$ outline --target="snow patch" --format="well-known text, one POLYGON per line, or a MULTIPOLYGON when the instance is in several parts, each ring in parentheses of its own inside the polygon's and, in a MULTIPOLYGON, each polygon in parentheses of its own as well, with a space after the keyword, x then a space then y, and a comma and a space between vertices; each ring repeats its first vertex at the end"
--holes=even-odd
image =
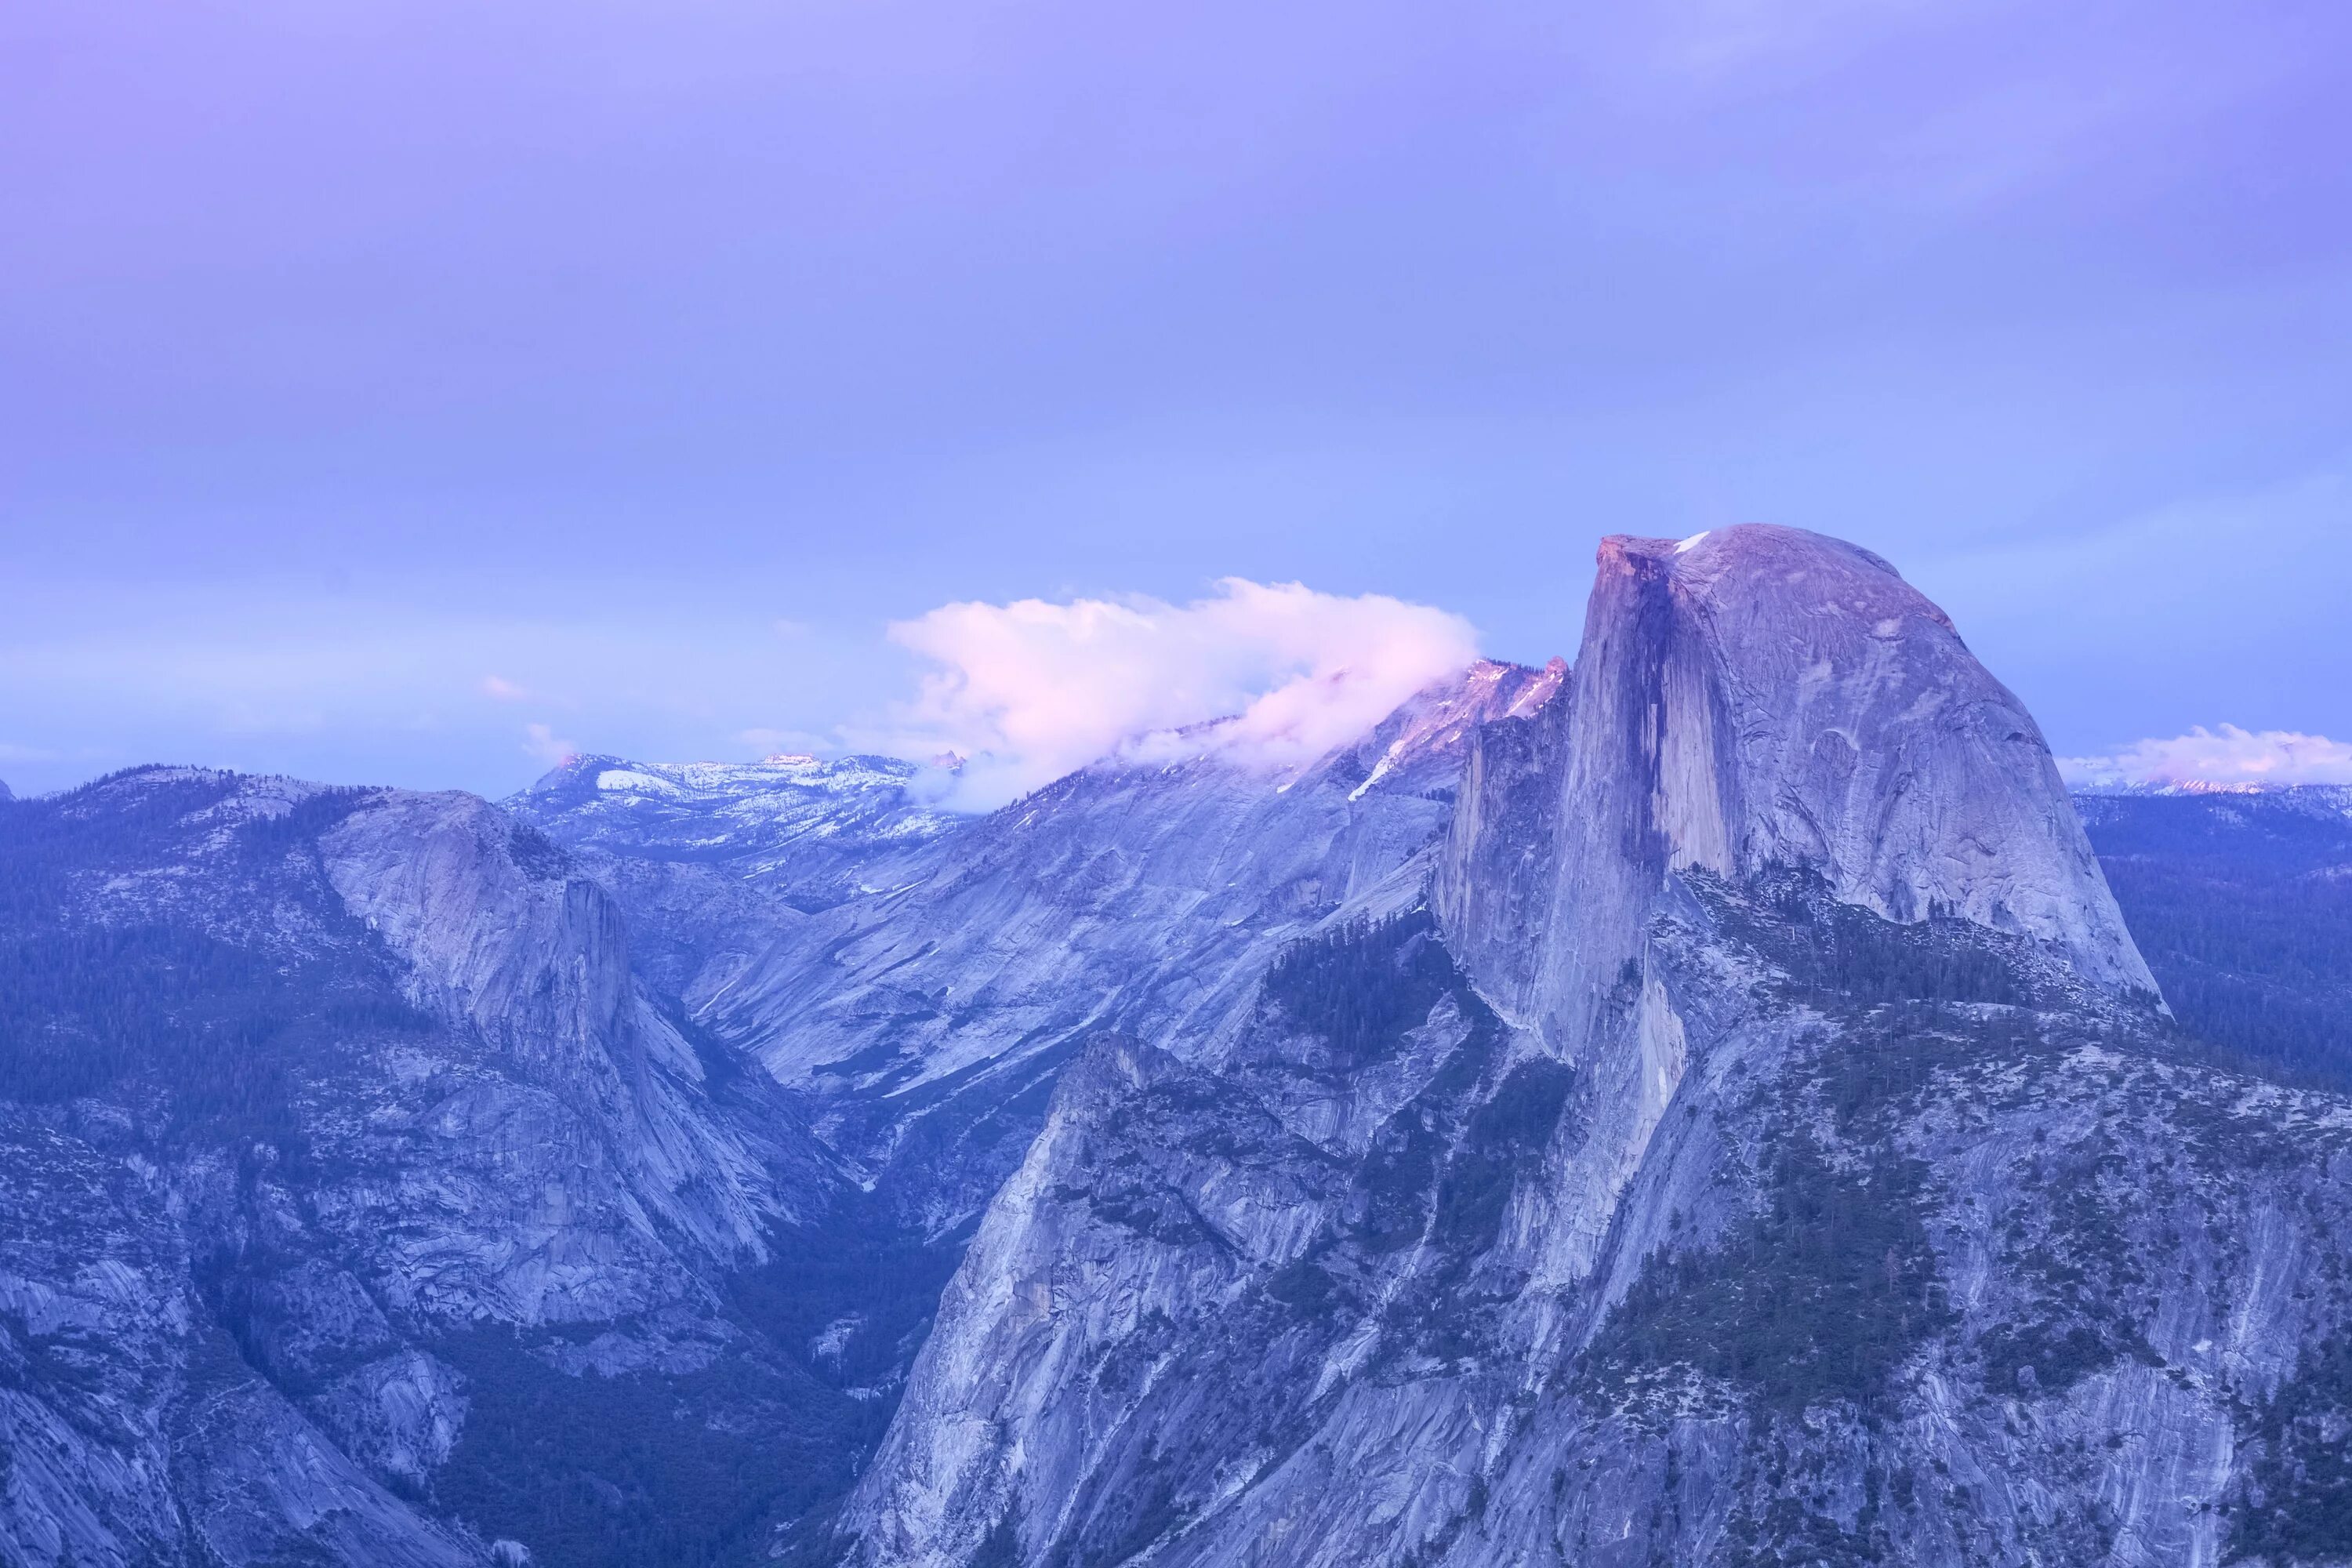
POLYGON ((682 793, 677 785, 667 780, 639 771, 616 769, 604 771, 598 774, 595 784, 600 792, 670 795, 674 796, 682 793))

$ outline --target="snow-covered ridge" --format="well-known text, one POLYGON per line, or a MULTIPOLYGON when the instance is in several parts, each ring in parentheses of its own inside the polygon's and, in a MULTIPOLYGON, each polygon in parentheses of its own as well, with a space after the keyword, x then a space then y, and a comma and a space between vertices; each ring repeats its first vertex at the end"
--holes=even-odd
POLYGON ((1395 716, 1398 731, 1363 783, 1349 797, 1357 800, 1405 764, 1423 756, 1459 757, 1477 725, 1499 719, 1526 717, 1543 708, 1558 693, 1568 675, 1568 662, 1557 657, 1540 670, 1489 659, 1477 660, 1461 679, 1420 695, 1395 716))
POLYGON ((2105 782, 2077 784, 2071 792, 2078 797, 2168 797, 2258 796, 2275 803, 2336 810, 2352 816, 2352 785, 2268 783, 2256 781, 2223 781, 2188 780, 2167 784, 2105 782))
POLYGON ((600 793, 659 795, 677 799, 745 796, 772 797, 781 789, 818 790, 835 795, 875 790, 904 789, 928 771, 905 761, 879 756, 850 756, 829 761, 809 754, 777 752, 757 763, 623 763, 599 757, 580 760, 593 768, 593 784, 600 793))
POLYGON ((949 775, 946 770, 885 757, 856 755, 830 760, 783 752, 757 763, 644 763, 601 755, 571 759, 504 804, 509 811, 566 845, 651 859, 717 862, 795 902, 824 904, 849 895, 856 886, 856 866, 932 842, 970 820, 936 805, 949 775))
POLYGON ((1559 689, 1567 671, 1566 660, 1556 658, 1542 669, 1482 658, 1412 695, 1385 717, 1321 751, 1286 756, 1261 744, 1265 737, 1246 732, 1246 715, 1228 715, 1181 728, 1136 737, 1080 771, 1098 773, 1172 769, 1204 762, 1258 775, 1283 791, 1342 756, 1355 755, 1371 769, 1349 798, 1357 799, 1408 764, 1432 759, 1449 773, 1458 763, 1470 733, 1483 721, 1534 713, 1559 689))

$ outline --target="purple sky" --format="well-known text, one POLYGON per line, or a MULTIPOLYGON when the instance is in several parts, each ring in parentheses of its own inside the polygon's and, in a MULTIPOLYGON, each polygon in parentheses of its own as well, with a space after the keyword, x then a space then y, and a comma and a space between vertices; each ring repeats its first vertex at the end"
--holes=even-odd
POLYGON ((1635 5, 903 4, 894 0, 150 5, 0 6, 0 775, 23 792, 157 758, 504 792, 560 742, 651 757, 730 756, 869 723, 914 692, 918 669, 883 629, 950 601, 1142 594, 1187 604, 1229 575, 1434 604, 1467 618, 1489 653, 1530 660, 1573 648, 1595 538, 1771 520, 1846 535, 1882 551, 1931 594, 2068 752, 2226 723, 2352 735, 2352 6, 2314 1, 1685 0, 1635 5))

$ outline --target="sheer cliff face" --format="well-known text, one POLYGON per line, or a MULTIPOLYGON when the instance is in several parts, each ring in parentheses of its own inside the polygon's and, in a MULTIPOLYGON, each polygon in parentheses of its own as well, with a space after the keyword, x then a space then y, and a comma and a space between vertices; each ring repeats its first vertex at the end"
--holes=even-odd
POLYGON ((2289 1093, 2182 1061, 2032 721, 1969 655, 1943 616, 1868 553, 1790 530, 1740 529, 1685 542, 1609 541, 1578 666, 1559 690, 1480 729, 1424 909, 1387 890, 1347 902, 1266 962, 1223 1011, 1097 1037, 1063 1076, 1043 1130, 982 1220, 887 1439, 844 1516, 838 1548, 857 1563, 1457 1564, 1532 1562, 2215 1563, 2228 1548, 2273 1552, 2315 1470, 2303 1455, 2347 1392, 2333 1346, 2352 1324, 2352 1268, 2332 1215, 2352 1196, 2352 1110, 2333 1096, 2289 1093))
POLYGON ((1818 874, 1834 897, 1904 923, 1943 912, 2035 940, 2090 983, 2116 993, 2155 988, 2127 934, 2038 729, 2012 695, 1977 663, 1943 614, 1869 552, 1799 530, 1749 525, 1674 542, 1613 537, 1602 542, 1569 709, 1557 718, 1543 762, 1527 761, 1530 740, 1505 730, 1485 739, 1438 894, 1453 942, 1508 1009, 1540 1012, 1559 1049, 1578 1055, 1596 1026, 1594 999, 1639 945, 1644 910, 1672 872, 1695 869, 1738 881, 1779 867, 1818 874), (1549 889, 1520 889, 1496 867, 1513 857, 1546 864, 1549 889), (1528 973, 1529 936, 1541 934, 1542 974, 1528 973))
POLYGON ((1667 616, 1672 640, 1659 686, 1654 816, 1673 862, 1739 877, 1777 863, 1818 870, 1837 898, 1905 922, 1941 910, 2047 945, 2083 978, 2111 991, 2155 989, 2100 874, 2038 728, 2015 698, 1971 657, 1946 616, 1868 552, 1794 530, 1748 525, 1667 546, 1620 539, 1604 547, 1595 604, 1616 621, 1667 616))

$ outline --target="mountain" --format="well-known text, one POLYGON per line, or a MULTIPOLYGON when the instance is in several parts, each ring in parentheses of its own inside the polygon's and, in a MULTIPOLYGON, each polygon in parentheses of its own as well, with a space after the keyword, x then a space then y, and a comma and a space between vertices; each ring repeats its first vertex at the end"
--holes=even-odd
POLYGON ((1099 998, 1050 1012, 1034 994, 1120 971, 1139 1001, 1200 984, 1191 947, 1307 928, 1337 888, 1381 877, 1439 834, 1471 729, 1559 677, 1490 664, 1421 698, 1364 741, 1279 778, 1230 767, 1205 730, 1192 755, 1067 780, 1058 817, 930 818, 899 792, 909 773, 870 768, 574 766, 502 811, 478 800, 170 769, 142 769, 0 815, 9 903, 1 921, 0 1163, 18 1197, 0 1408, 11 1463, 0 1540, 29 1562, 397 1561, 747 1562, 844 1490, 887 1416, 996 1162, 1016 1161, 1043 1108, 1013 1102, 1055 1058, 1046 1027, 1083 1030, 1099 998), (843 945, 893 921, 968 944, 973 963, 1034 970, 1032 992, 991 994, 929 1032, 942 1053, 1032 1034, 1000 1071, 910 1094, 892 1073, 805 1074, 790 1086, 758 1068, 799 1037, 777 996, 813 968, 877 1010, 834 1006, 827 1027, 883 1040, 899 1020, 883 1008, 923 990, 843 945), (1018 912, 1012 929, 958 931, 978 901, 1018 912), (1160 917, 1128 929, 1103 912, 1115 891, 1160 917), (907 883, 869 890, 843 868, 898 867, 907 883), (968 1146, 963 1163, 912 1157, 929 1135, 968 1146), (1212 876, 1224 901, 1196 908, 1212 876))
POLYGON ((1151 765, 1105 764, 1073 774, 897 862, 897 884, 815 914, 725 984, 698 992, 698 1017, 801 1095, 831 1143, 924 1235, 941 1236, 968 1226, 1028 1148, 1058 1074, 1088 1037, 1104 1030, 1166 1032, 1233 1005, 1282 946, 1353 900, 1411 900, 1448 818, 1464 757, 1480 722, 1543 702, 1562 673, 1486 661, 1414 697, 1367 735, 1305 765, 1273 771, 1234 763, 1213 725, 1151 765))
POLYGON ((2327 1563, 2352 1557, 2352 1272, 2346 801, 2326 792, 2068 796, 2031 719, 1933 606, 1875 555, 1790 529, 1604 543, 1575 665, 1476 664, 1320 758, 1270 759, 1231 722, 1155 738, 983 816, 941 812, 939 772, 866 757, 730 765, 575 759, 508 803, 157 768, 0 809, 0 1560, 37 1563, 1217 1564, 2327 1563))
POLYGON ((570 847, 666 862, 720 868, 803 910, 822 909, 869 889, 860 886, 900 853, 947 836, 964 820, 925 802, 943 792, 944 773, 888 758, 856 755, 831 761, 786 752, 756 763, 640 763, 593 755, 569 759, 505 805, 510 813, 570 847))
POLYGON ((846 1484, 851 1454, 887 1405, 810 1349, 809 1338, 844 1310, 824 1282, 792 1274, 813 1247, 843 1266, 890 1267, 855 1230, 856 1191, 782 1095, 634 974, 619 907, 549 839, 473 797, 318 786, 190 770, 144 769, 0 811, 0 1556, 12 1563, 486 1563, 501 1539, 527 1541, 544 1562, 683 1561, 796 1515, 846 1484))
POLYGON ((1044 1130, 989 1208, 836 1539, 857 1563, 2163 1563, 2343 1551, 2338 1463, 2352 1105, 2214 1069, 2183 1055, 2035 728, 1933 608, 1874 556, 1792 530, 1739 529, 1687 542, 1608 541, 1572 676, 1545 709, 1481 731, 1428 896, 1350 900, 1222 1008, 1151 1036, 1100 1034, 1060 1079, 1044 1130))

